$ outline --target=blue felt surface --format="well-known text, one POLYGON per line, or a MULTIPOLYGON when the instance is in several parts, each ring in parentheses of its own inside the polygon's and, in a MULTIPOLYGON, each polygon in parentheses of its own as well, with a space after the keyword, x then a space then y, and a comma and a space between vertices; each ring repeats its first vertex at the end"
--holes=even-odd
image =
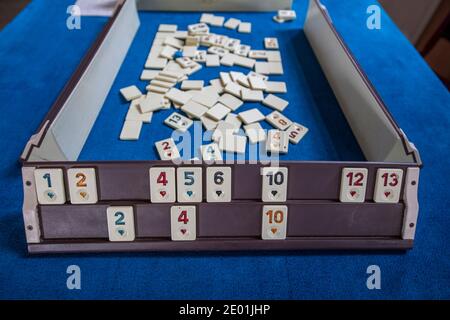
MULTIPOLYGON (((310 47, 302 29, 308 2, 301 2, 297 7, 300 14, 298 19, 291 23, 279 24, 272 21, 273 12, 259 13, 221 13, 222 16, 235 18, 252 23, 252 34, 246 34, 220 27, 210 27, 211 32, 221 34, 240 39, 241 43, 249 45, 255 50, 264 50, 263 37, 278 37, 285 73, 281 76, 270 76, 270 80, 287 82, 288 94, 277 94, 291 103, 283 112, 287 117, 308 127, 310 131, 299 145, 290 145, 288 154, 279 156, 283 160, 364 160, 362 153, 349 127, 310 47)), ((148 81, 140 81, 139 78, 159 24, 169 22, 178 25, 178 30, 187 30, 187 26, 199 21, 201 13, 197 12, 191 13, 143 12, 140 15, 141 25, 113 86, 80 156, 79 160, 148 160, 159 159, 154 143, 171 136, 173 130, 162 123, 175 109, 166 110, 154 113, 152 123, 144 125, 138 141, 122 141, 118 139, 129 106, 119 93, 120 88, 135 84, 144 92, 148 81)), ((200 71, 192 75, 189 79, 204 80, 207 85, 211 79, 219 78, 219 72, 240 71, 246 74, 252 69, 237 67, 204 67, 200 71)), ((199 157, 199 145, 210 143, 211 134, 206 134, 204 141, 194 140, 194 125, 184 136, 182 141, 191 140, 191 153, 183 154, 184 159, 189 159, 195 156, 199 157)), ((274 110, 259 103, 245 103, 237 112, 257 108, 266 115, 274 110)), ((265 129, 274 129, 269 123, 261 122, 265 129)), ((250 144, 247 144, 247 159, 254 156, 249 156, 250 144)))
MULTIPOLYGON (((83 18, 81 31, 69 31, 65 28, 66 8, 72 1, 35 0, 25 11, 0 33, 0 91, 1 125, 0 196, 2 203, 0 211, 0 298, 60 298, 69 299, 92 298, 263 298, 267 299, 336 298, 450 298, 449 205, 448 178, 450 174, 448 157, 450 116, 450 95, 413 48, 383 12, 381 31, 370 31, 365 27, 366 9, 373 0, 324 0, 336 25, 403 129, 420 150, 425 166, 421 175, 419 200, 421 207, 414 250, 404 253, 359 253, 326 252, 321 253, 203 254, 164 255, 160 254, 73 255, 65 256, 29 257, 26 252, 21 209, 22 197, 20 167, 17 160, 28 138, 35 130, 54 99, 105 22, 105 18, 83 18), (82 272, 82 291, 66 290, 66 267, 71 264, 80 265, 82 272), (380 265, 382 273, 382 289, 377 291, 366 290, 366 267, 372 264, 380 265)), ((324 102, 329 101, 328 92, 323 96, 320 90, 310 90, 315 93, 310 99, 324 102)), ((297 7, 298 16, 303 16, 304 4, 297 7)), ((321 76, 310 73, 308 81, 321 76)), ((306 70, 315 66, 301 66, 306 70)))

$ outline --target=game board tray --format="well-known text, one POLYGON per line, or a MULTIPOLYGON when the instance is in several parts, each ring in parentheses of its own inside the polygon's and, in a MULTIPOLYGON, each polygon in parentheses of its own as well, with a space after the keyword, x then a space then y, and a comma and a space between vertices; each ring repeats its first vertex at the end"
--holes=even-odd
MULTIPOLYGON (((258 22, 266 20, 278 9, 290 9, 291 1, 248 1, 244 7, 234 1, 205 3, 201 1, 185 8, 178 0, 138 2, 139 13, 133 0, 121 1, 114 14, 50 110, 37 132, 29 141, 22 154, 24 194, 23 213, 29 252, 34 253, 136 251, 354 249, 409 249, 413 246, 418 212, 417 193, 421 163, 418 151, 398 126, 374 88, 334 27, 326 9, 316 0, 311 0, 303 29, 295 30, 296 24, 286 24, 278 29, 286 75, 278 78, 288 83, 289 116, 305 122, 312 132, 276 164, 245 161, 245 157, 239 162, 207 163, 196 161, 186 161, 180 164, 158 160, 152 142, 168 137, 171 131, 162 124, 162 120, 155 117, 140 141, 126 142, 117 139, 125 112, 117 90, 138 78, 150 40, 158 24, 178 21, 181 28, 195 22, 201 12, 236 11, 223 16, 245 16, 258 30, 258 22), (168 202, 156 203, 150 200, 155 184, 149 180, 149 170, 201 168, 202 200, 195 203, 168 202), (285 200, 265 201, 262 168, 286 168, 285 200), (186 207, 193 209, 195 240, 181 241, 173 234, 172 209, 186 207), (262 216, 267 206, 283 207, 287 218, 284 222, 285 238, 268 240, 263 234, 265 222, 262 216), (210 168, 229 170, 230 202, 211 202, 208 187, 210 168), (72 172, 78 171, 95 184, 96 201, 74 203, 72 172), (123 230, 124 242, 111 236, 108 208, 130 210, 131 215, 123 230), (344 180, 347 172, 364 174, 364 189, 348 189, 353 193, 363 190, 361 203, 345 198, 344 180), (57 202, 42 201, 40 174, 42 172, 57 202), (310 97, 332 91, 335 96, 326 98, 327 106, 310 97), (380 185, 383 173, 400 179, 395 183, 387 179, 383 186, 393 185, 389 190, 380 185), (195 13, 165 13, 170 10, 199 11, 195 13), (50 177, 60 179, 50 186, 50 177), (163 11, 142 13, 142 9, 163 11), (380 198, 380 190, 390 197, 380 198), (238 11, 252 11, 243 15, 238 11)), ((199 78, 209 79, 217 76, 219 69, 198 74, 199 78)), ((248 36, 246 41, 253 47, 263 36, 248 36)))

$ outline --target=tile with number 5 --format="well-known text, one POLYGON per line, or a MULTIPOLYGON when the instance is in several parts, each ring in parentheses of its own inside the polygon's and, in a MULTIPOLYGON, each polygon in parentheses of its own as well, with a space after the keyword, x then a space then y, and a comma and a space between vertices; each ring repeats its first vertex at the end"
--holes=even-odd
POLYGON ((181 167, 177 169, 177 194, 178 202, 202 202, 202 167, 181 167))

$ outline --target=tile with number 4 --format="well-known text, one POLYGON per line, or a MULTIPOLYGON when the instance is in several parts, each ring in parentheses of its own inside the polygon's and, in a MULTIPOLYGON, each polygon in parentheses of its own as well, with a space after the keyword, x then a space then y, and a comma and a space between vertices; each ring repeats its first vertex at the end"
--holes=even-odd
POLYGON ((378 169, 376 178, 374 194, 374 201, 378 203, 395 203, 399 202, 403 176, 403 169, 378 169))
POLYGON ((175 144, 173 139, 171 138, 167 138, 169 139, 162 140, 155 143, 156 148, 161 159, 162 160, 171 160, 180 158, 180 155, 178 149, 175 144))
POLYGON ((343 168, 341 177, 340 198, 340 202, 356 202, 361 203, 365 201, 365 196, 366 192, 368 171, 366 168, 343 168))
POLYGON ((107 219, 109 240, 114 242, 119 241, 133 241, 135 238, 134 217, 133 212, 133 206, 112 206, 107 208, 107 219))
POLYGON ((181 167, 177 169, 177 192, 178 202, 202 202, 202 167, 181 167))
POLYGON ((38 202, 41 204, 64 204, 66 201, 65 189, 64 186, 63 173, 62 169, 52 169, 35 169, 34 174, 38 202))
POLYGON ((171 206, 171 239, 174 241, 191 241, 196 239, 196 206, 171 206))
POLYGON ((265 167, 261 169, 262 179, 262 202, 285 202, 287 198, 288 171, 288 168, 284 167, 265 167))
POLYGON ((231 167, 207 167, 207 202, 230 202, 231 200, 232 185, 231 176, 231 167))
POLYGON ((150 196, 151 202, 160 203, 170 203, 175 202, 176 195, 175 192, 175 168, 167 167, 153 167, 149 169, 150 181, 150 196))
POLYGON ((67 171, 69 189, 70 197, 70 202, 73 204, 89 204, 96 203, 98 200, 97 188, 95 168, 72 168, 67 171))
POLYGON ((288 210, 287 206, 281 205, 263 205, 262 222, 262 231, 261 235, 263 240, 284 240, 286 237, 288 210))

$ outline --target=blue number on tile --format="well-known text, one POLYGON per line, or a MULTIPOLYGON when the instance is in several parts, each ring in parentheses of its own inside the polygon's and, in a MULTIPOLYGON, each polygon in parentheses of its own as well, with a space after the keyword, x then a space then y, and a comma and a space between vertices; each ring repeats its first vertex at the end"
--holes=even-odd
POLYGON ((114 216, 118 219, 115 221, 115 225, 125 225, 124 218, 124 213, 120 212, 116 212, 114 216))
POLYGON ((189 186, 194 184, 195 180, 194 179, 194 172, 190 171, 186 171, 184 174, 185 178, 185 185, 189 186))
POLYGON ((48 187, 51 188, 52 188, 51 177, 49 173, 47 173, 43 175, 43 178, 47 180, 48 187))

